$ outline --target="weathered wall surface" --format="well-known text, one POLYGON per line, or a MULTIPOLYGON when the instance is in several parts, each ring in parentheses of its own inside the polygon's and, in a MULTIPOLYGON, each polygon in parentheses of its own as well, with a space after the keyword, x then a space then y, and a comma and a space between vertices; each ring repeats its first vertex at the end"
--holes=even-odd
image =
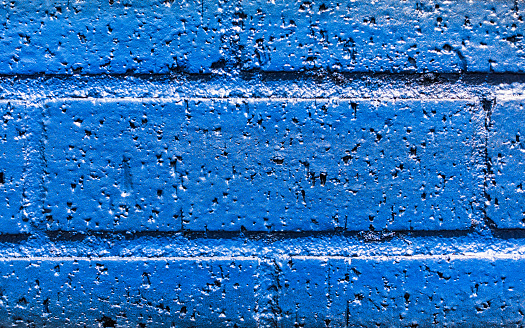
POLYGON ((177 327, 216 326, 239 327, 464 326, 522 326, 525 313, 525 229, 524 190, 525 90, 524 5, 521 1, 387 1, 119 1, 69 0, 0 3, 0 161, 0 326, 177 327))

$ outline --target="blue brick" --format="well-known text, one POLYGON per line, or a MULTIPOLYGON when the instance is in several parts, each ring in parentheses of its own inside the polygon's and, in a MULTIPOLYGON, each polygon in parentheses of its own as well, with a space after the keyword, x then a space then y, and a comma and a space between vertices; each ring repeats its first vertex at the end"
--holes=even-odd
POLYGON ((207 0, 178 2, 158 0, 136 1, 73 1, 57 0, 32 2, 14 1, 1 4, 0 14, 3 19, 0 61, 0 74, 68 73, 168 73, 174 70, 192 73, 212 73, 224 67, 231 69, 277 71, 298 71, 321 68, 349 72, 523 72, 525 68, 524 52, 522 48, 524 24, 522 9, 513 2, 471 2, 464 0, 455 3, 409 0, 400 5, 398 1, 384 0, 371 3, 366 1, 275 1, 268 3, 263 1, 217 2, 207 0))
POLYGON ((255 326, 253 312, 255 304, 254 293, 254 278, 258 260, 220 258, 202 259, 167 258, 161 259, 124 259, 120 258, 100 259, 73 258, 61 259, 5 259, 0 262, 0 286, 2 294, 0 310, 0 325, 43 326, 49 327, 78 326, 94 327, 107 326, 138 326, 144 323, 147 327, 164 325, 180 327, 211 326, 255 326))
POLYGON ((496 99, 490 118, 487 150, 488 162, 486 188, 488 197, 487 202, 487 216, 500 228, 525 228, 525 200, 524 189, 525 177, 524 173, 525 167, 525 124, 523 120, 525 113, 525 99, 521 97, 507 97, 503 96, 496 99))
POLYGON ((300 257, 292 259, 281 280, 282 291, 279 296, 284 298, 281 321, 287 326, 314 323, 318 326, 326 325, 331 327, 352 326, 378 326, 382 327, 401 326, 451 325, 490 326, 518 326, 522 323, 524 307, 522 298, 524 277, 521 273, 524 264, 522 259, 503 258, 492 258, 477 254, 471 258, 463 256, 438 257, 428 256, 417 256, 410 258, 395 258, 380 256, 371 258, 341 259, 301 259, 300 257), (295 267, 303 269, 294 274, 289 272, 295 267))
POLYGON ((424 257, 405 260, 385 259, 353 261, 352 268, 360 272, 361 276, 354 284, 349 299, 349 312, 360 319, 358 323, 389 325, 393 318, 399 318, 399 323, 404 325, 430 323, 437 325, 453 324, 460 325, 474 324, 479 326, 498 325, 519 325, 523 319, 523 302, 522 298, 524 277, 518 272, 523 272, 523 260, 480 258, 440 259, 425 259, 424 257))
POLYGON ((30 169, 30 156, 37 156, 31 153, 32 145, 35 141, 35 136, 34 132, 30 127, 31 123, 29 106, 19 102, 10 102, 2 101, 0 105, 0 204, 1 211, 0 220, 0 233, 6 233, 10 234, 14 233, 27 232, 29 229, 29 221, 35 218, 31 212, 29 194, 38 189, 31 185, 30 169))
POLYGON ((475 208, 481 194, 482 175, 479 167, 476 136, 480 128, 479 107, 474 100, 439 101, 435 100, 288 100, 224 101, 204 100, 188 105, 191 118, 187 137, 192 158, 181 155, 188 174, 187 192, 183 204, 185 216, 184 228, 192 230, 238 230, 243 227, 249 230, 313 231, 337 229, 355 230, 382 229, 405 230, 461 229, 469 227, 482 216, 475 208))
POLYGON ((49 103, 46 121, 46 195, 45 206, 50 229, 66 230, 149 230, 238 231, 244 229, 252 231, 317 231, 339 229, 354 230, 409 230, 464 229, 481 220, 481 212, 474 208, 481 195, 482 176, 476 154, 479 107, 475 100, 305 100, 293 99, 271 100, 200 100, 183 101, 73 101, 49 103))
POLYGON ((173 147, 177 148, 177 140, 184 115, 185 105, 180 102, 149 101, 145 103, 136 100, 100 101, 50 101, 46 105, 44 158, 46 163, 44 187, 45 191, 44 211, 48 227, 53 230, 109 230, 114 231, 181 230, 181 207, 178 195, 182 188, 182 181, 176 171, 177 162, 173 147))
POLYGON ((457 325, 480 326, 519 326, 523 321, 524 262, 522 257, 504 256, 493 257, 478 253, 469 255, 396 257, 341 258, 335 257, 285 257, 278 259, 222 258, 160 258, 156 259, 136 258, 63 258, 3 259, 0 263, 0 286, 2 294, 0 310, 0 324, 5 325, 61 327, 65 325, 95 327, 102 325, 127 326, 145 325, 150 326, 172 325, 176 327, 209 326, 235 326, 241 327, 301 325, 319 327, 366 326, 457 325))
POLYGON ((525 68, 525 52, 515 46, 522 44, 524 25, 521 11, 511 2, 470 2, 465 0, 451 3, 440 1, 404 1, 401 6, 398 1, 384 0, 371 2, 363 1, 288 1, 280 0, 269 3, 244 1, 242 8, 247 17, 244 22, 245 29, 240 32, 241 42, 245 48, 245 67, 273 71, 296 71, 321 67, 333 70, 356 72, 458 72, 462 71, 489 72, 523 72, 525 68))
POLYGON ((330 293, 329 269, 328 260, 321 258, 300 258, 280 262, 281 268, 278 277, 279 285, 281 289, 278 295, 280 308, 281 312, 278 321, 281 326, 286 327, 292 327, 297 325, 301 325, 319 327, 326 326, 325 321, 329 316, 331 304, 330 293))
POLYGON ((239 1, 183 0, 41 0, 31 1, 9 0, 0 4, 0 289, 0 327, 315 327, 522 326, 525 314, 525 243, 524 154, 523 135, 525 62, 523 4, 518 1, 361 0, 239 1))
POLYGON ((0 46, 3 50, 0 56, 0 74, 68 73, 124 73, 128 72, 149 73, 168 73, 172 68, 194 73, 209 72, 213 63, 220 61, 223 31, 231 25, 220 21, 220 4, 210 1, 199 1, 179 2, 150 0, 138 2, 132 1, 58 1, 37 1, 30 4, 22 1, 1 4, 0 14, 5 24, 1 26, 3 38, 0 42, 0 46))

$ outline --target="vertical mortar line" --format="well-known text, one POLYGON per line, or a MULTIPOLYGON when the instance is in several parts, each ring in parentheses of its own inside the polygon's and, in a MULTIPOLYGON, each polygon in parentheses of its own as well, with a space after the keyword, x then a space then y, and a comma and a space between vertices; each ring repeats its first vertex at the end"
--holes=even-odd
MULTIPOLYGON (((184 197, 181 195, 184 195, 184 175, 182 170, 177 169, 178 160, 182 163, 182 153, 177 153, 176 155, 181 157, 176 157, 174 164, 174 174, 178 176, 179 180, 179 185, 177 185, 177 202, 181 202, 180 213, 180 228, 183 235, 187 231, 185 227, 184 216, 184 206, 183 208, 184 201, 184 197), (182 197, 178 197, 179 193, 182 197)), ((184 128, 181 127, 181 132, 183 136, 185 132, 186 133, 190 133, 188 131, 190 124, 190 120, 191 116, 189 103, 191 99, 190 97, 183 98, 185 106, 185 114, 184 125, 183 123, 184 128)))
POLYGON ((184 219, 183 210, 181 206, 179 217, 180 217, 180 229, 183 234, 185 232, 184 225, 184 219))
POLYGON ((326 318, 325 322, 330 322, 329 319, 329 315, 331 307, 333 302, 332 296, 332 292, 331 285, 332 287, 331 266, 332 262, 329 260, 327 260, 327 273, 326 271, 327 289, 326 294, 327 298, 326 302, 327 312, 326 312, 328 317, 326 318))
POLYGON ((279 327, 281 314, 281 310, 279 302, 280 286, 279 278, 281 270, 277 259, 271 258, 260 258, 257 272, 257 276, 255 286, 255 300, 256 302, 254 314, 254 318, 257 324, 257 327, 279 327))
POLYGON ((488 98, 490 97, 483 96, 481 100, 482 107, 484 115, 484 127, 483 134, 484 132, 483 149, 483 189, 484 203, 482 207, 485 224, 491 229, 495 229, 496 225, 492 219, 488 215, 488 209, 491 204, 491 197, 489 193, 489 188, 494 178, 494 174, 488 148, 489 146, 489 139, 491 131, 492 122, 492 118, 491 118, 494 106, 496 103, 495 97, 488 98))
MULTIPOLYGON (((32 137, 33 133, 32 132, 30 119, 31 115, 28 113, 29 109, 28 103, 23 102, 19 104, 22 109, 18 108, 18 111, 22 110, 22 126, 18 132, 20 137, 22 132, 24 132, 24 137, 22 147, 23 160, 22 175, 22 194, 21 205, 19 210, 21 213, 21 218, 23 222, 30 222, 31 216, 28 212, 28 208, 32 202, 27 195, 31 193, 32 188, 31 183, 31 161, 32 137)), ((7 105, 11 112, 12 110, 12 106, 10 101, 7 105)))
POLYGON ((349 310, 349 306, 350 300, 346 300, 345 318, 345 328, 347 328, 349 327, 350 317, 349 310))

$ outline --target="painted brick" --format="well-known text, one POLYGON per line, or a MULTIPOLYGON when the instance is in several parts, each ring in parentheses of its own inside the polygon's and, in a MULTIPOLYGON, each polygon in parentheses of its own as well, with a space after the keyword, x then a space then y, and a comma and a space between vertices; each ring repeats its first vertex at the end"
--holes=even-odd
POLYGON ((525 148, 523 139, 525 135, 525 124, 523 120, 525 113, 525 98, 497 97, 490 118, 487 150, 488 164, 486 188, 488 197, 487 202, 487 216, 500 228, 525 228, 525 199, 523 185, 525 178, 524 172, 525 168, 525 148))
POLYGON ((45 155, 47 167, 45 210, 50 229, 86 231, 91 230, 148 230, 233 231, 319 231, 339 229, 352 230, 447 230, 468 228, 482 216, 473 206, 481 195, 482 175, 479 169, 476 146, 480 107, 475 100, 308 100, 291 99, 271 100, 200 100, 183 101, 139 101, 69 100, 65 102, 50 102, 47 106, 45 155))
POLYGON ((2 3, 0 10, 2 19, 0 47, 0 74, 70 73, 168 73, 173 70, 194 73, 209 73, 225 67, 247 70, 282 71, 299 71, 315 68, 352 72, 523 72, 525 68, 523 32, 524 28, 523 11, 517 2, 488 1, 478 2, 463 0, 457 2, 412 0, 403 2, 402 6, 395 0, 363 1, 234 1, 185 1, 179 2, 158 0, 138 1, 127 0, 103 1, 87 0, 77 1, 56 0, 34 2, 14 1, 2 3))
POLYGON ((279 278, 282 288, 280 296, 284 298, 281 319, 284 326, 308 325, 314 322, 318 326, 344 327, 351 326, 442 326, 446 325, 499 326, 519 326, 523 320, 524 303, 522 297, 524 282, 522 260, 481 258, 435 258, 422 256, 410 258, 396 258, 380 257, 369 259, 332 259, 298 258, 282 264, 283 269, 288 267, 279 278))
POLYGON ((349 299, 356 302, 350 304, 349 312, 360 319, 361 323, 374 323, 388 326, 393 317, 399 317, 401 323, 409 324, 424 322, 438 325, 445 324, 468 325, 475 319, 480 325, 517 325, 522 322, 523 302, 522 295, 524 277, 515 273, 523 271, 523 262, 518 260, 470 259, 453 260, 441 259, 424 260, 416 258, 407 261, 383 260, 375 261, 356 261, 351 264, 363 275, 355 284, 349 299), (366 297, 359 303, 361 295, 366 297))
POLYGON ((0 8, 0 14, 6 24, 1 27, 3 37, 0 41, 0 47, 4 50, 0 56, 0 74, 67 73, 124 73, 128 72, 151 73, 166 73, 173 69, 182 69, 191 73, 209 72, 213 64, 221 60, 221 39, 225 34, 224 29, 229 29, 229 24, 221 20, 221 4, 213 1, 188 1, 180 2, 151 0, 145 1, 69 1, 56 0, 52 1, 37 1, 30 4, 22 1, 3 3, 0 8))
POLYGON ((28 177, 28 162, 27 157, 31 155, 29 149, 29 143, 35 138, 29 126, 28 110, 25 104, 21 104, 16 102, 0 102, 0 109, 1 120, 0 129, 0 206, 1 210, 0 221, 0 234, 5 233, 10 234, 23 232, 27 232, 29 228, 28 221, 35 218, 30 215, 28 210, 29 202, 27 193, 30 193, 33 186, 27 183, 31 181, 28 177))
MULTIPOLYGON (((197 131, 207 130, 211 143, 192 141, 202 152, 195 159, 200 162, 189 172, 198 173, 206 187, 188 185, 190 201, 183 203, 190 206, 200 201, 203 206, 193 207, 185 227, 191 230, 237 230, 243 226, 249 230, 332 230, 338 228, 349 230, 385 229, 404 230, 460 229, 470 227, 477 214, 471 208, 479 195, 480 175, 476 161, 476 134, 479 128, 475 102, 467 100, 446 101, 428 100, 354 100, 282 100, 278 101, 256 101, 236 104, 238 110, 225 101, 207 101, 195 106, 191 128, 197 131), (213 129, 220 129, 221 138, 213 138, 213 129), (209 214, 217 211, 219 215, 214 220, 208 220, 209 214), (217 119, 209 119, 213 112, 217 119)), ((199 181, 195 175, 190 181, 199 181)))
POLYGON ((80 326, 93 327, 156 326, 165 325, 179 327, 214 326, 255 326, 253 312, 255 304, 254 293, 254 278, 258 260, 240 259, 151 259, 99 259, 93 260, 85 259, 18 259, 11 261, 3 260, 0 265, 1 276, 0 325, 7 325, 47 327, 80 326))
POLYGON ((0 269, 0 327, 291 327, 490 326, 523 327, 525 312, 525 212, 523 195, 524 149, 525 61, 523 3, 519 1, 363 0, 234 1, 188 0, 37 0, 32 2, 13 0, 0 2, 0 269))
POLYGON ((47 224, 51 229, 70 230, 104 230, 113 231, 158 230, 181 230, 181 206, 177 195, 182 190, 180 176, 176 174, 177 158, 170 155, 177 146, 177 140, 184 117, 185 104, 173 102, 129 100, 109 101, 99 100, 87 101, 50 102, 46 104, 44 159, 46 163, 45 196, 44 210, 47 224))
POLYGON ((401 8, 398 1, 385 0, 375 1, 286 1, 282 0, 264 4, 260 2, 244 1, 242 8, 247 17, 244 23, 245 29, 240 34, 241 42, 246 48, 247 68, 255 67, 270 71, 291 71, 322 67, 340 71, 377 72, 383 71, 442 72, 476 71, 483 72, 525 71, 525 61, 522 43, 524 24, 521 10, 514 3, 494 1, 476 2, 462 1, 450 3, 443 1, 404 1, 401 8))
POLYGON ((326 326, 325 320, 330 317, 331 297, 330 288, 331 288, 328 270, 328 260, 321 258, 310 258, 306 259, 290 259, 289 261, 280 263, 280 271, 278 277, 278 284, 281 288, 278 295, 281 312, 279 318, 278 323, 284 327, 292 327, 297 325, 301 325, 319 327, 326 326))
POLYGON ((446 325, 493 326, 519 326, 523 323, 524 263, 522 258, 500 257, 493 258, 473 253, 471 258, 467 256, 435 257, 431 256, 399 257, 378 257, 357 259, 339 258, 292 257, 287 259, 265 260, 242 258, 169 258, 147 259, 99 258, 13 259, 0 261, 0 283, 1 289, 0 324, 5 325, 57 327, 65 325, 74 326, 99 327, 143 326, 150 327, 165 325, 188 327, 211 325, 247 327, 261 326, 312 326, 316 327, 446 325))

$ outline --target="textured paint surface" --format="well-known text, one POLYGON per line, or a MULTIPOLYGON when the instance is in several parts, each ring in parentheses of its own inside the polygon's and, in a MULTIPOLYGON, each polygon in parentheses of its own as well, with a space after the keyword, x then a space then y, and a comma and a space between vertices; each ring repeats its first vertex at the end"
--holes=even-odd
POLYGON ((525 75, 523 3, 519 1, 267 1, 186 1, 74 0, 66 1, 0 2, 0 152, 0 327, 257 327, 524 326, 525 309, 525 232, 523 200, 525 75))
POLYGON ((488 151, 490 182, 488 183, 490 210, 489 215, 497 226, 501 228, 525 228, 525 214, 523 189, 524 175, 524 159, 525 147, 522 135, 525 131, 523 120, 525 116, 524 108, 525 98, 498 98, 492 114, 489 128, 491 132, 488 151))
POLYGON ((31 155, 30 139, 36 137, 30 127, 29 112, 25 105, 13 105, 8 102, 0 104, 2 119, 0 127, 0 163, 1 167, 0 174, 0 205, 2 212, 0 219, 1 232, 6 233, 17 233, 26 231, 28 227, 27 223, 29 219, 30 215, 26 210, 28 200, 26 195, 31 192, 32 187, 30 178, 28 176, 30 169, 26 162, 26 158, 31 155))
POLYGON ((395 0, 365 1, 210 1, 206 0, 174 1, 150 0, 144 1, 122 0, 99 1, 92 0, 30 2, 3 1, 0 12, 3 18, 0 63, 0 74, 64 73, 167 73, 174 70, 190 73, 209 73, 228 67, 245 70, 288 71, 322 68, 338 71, 367 72, 429 72, 521 72, 525 70, 523 34, 525 25, 519 1, 406 1, 401 5, 395 0))
POLYGON ((481 212, 475 212, 472 206, 481 196, 481 181, 476 148, 480 141, 475 138, 483 111, 477 100, 323 100, 288 99, 282 100, 205 100, 70 101, 46 103, 44 157, 47 164, 44 203, 47 221, 51 229, 84 231, 99 230, 240 231, 322 231, 339 229, 348 230, 448 230, 469 228, 474 220, 481 220, 481 212))
POLYGON ((245 258, 190 259, 186 258, 142 259, 127 260, 115 258, 97 259, 76 258, 66 259, 13 259, 0 262, 0 271, 2 275, 1 324, 7 325, 59 327, 72 324, 89 327, 144 326, 164 326, 191 327, 207 325, 233 326, 310 326, 314 327, 391 326, 394 320, 396 326, 425 325, 469 325, 474 317, 482 325, 516 326, 522 323, 525 306, 523 302, 525 271, 523 259, 497 258, 441 258, 426 257, 382 259, 306 258, 299 257, 269 261, 245 258))

